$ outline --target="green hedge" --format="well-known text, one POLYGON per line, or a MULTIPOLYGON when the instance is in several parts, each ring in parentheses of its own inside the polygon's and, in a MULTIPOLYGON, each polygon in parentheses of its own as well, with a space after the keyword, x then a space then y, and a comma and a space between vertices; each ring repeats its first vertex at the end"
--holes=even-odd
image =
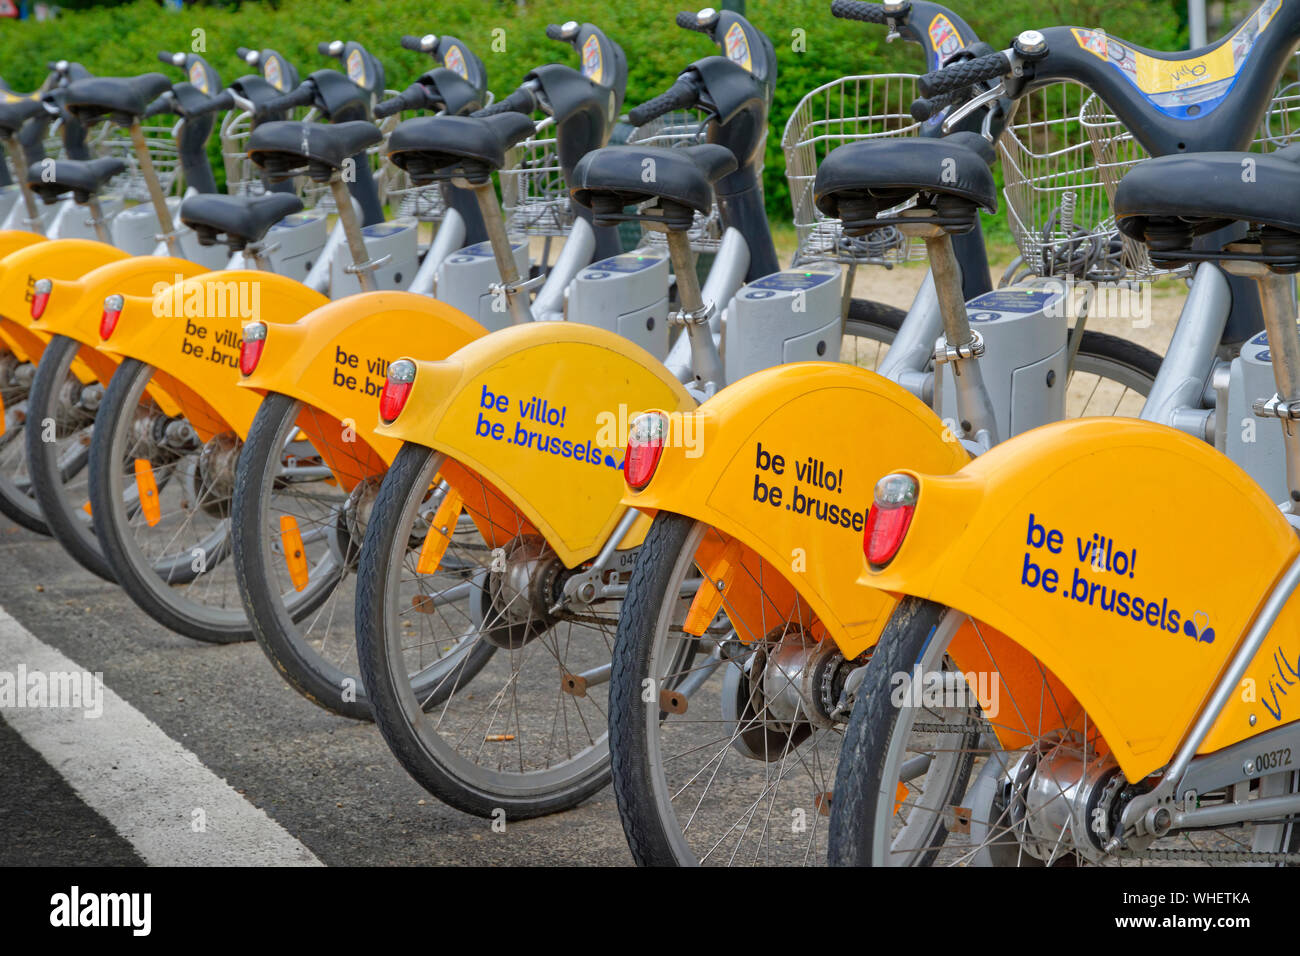
MULTIPOLYGON (((389 88, 402 88, 430 65, 428 57, 398 47, 401 34, 448 33, 462 38, 485 61, 492 90, 507 93, 532 66, 552 60, 575 60, 560 45, 544 37, 545 24, 573 19, 596 23, 626 50, 630 72, 626 104, 630 107, 664 90, 688 62, 717 51, 705 37, 676 28, 672 16, 690 5, 677 0, 528 0, 523 13, 515 0, 282 0, 278 3, 246 2, 241 7, 199 6, 171 13, 152 0, 65 13, 56 21, 9 23, 0 32, 0 75, 15 89, 33 89, 44 77, 46 60, 74 59, 100 75, 128 74, 163 68, 155 59, 156 51, 186 49, 201 36, 207 58, 229 80, 244 68, 233 53, 238 46, 275 47, 304 73, 332 64, 315 50, 320 40, 357 39, 385 64, 389 88), (504 30, 505 50, 494 51, 492 40, 497 29, 504 30)), ((804 93, 844 74, 923 70, 924 62, 918 47, 901 43, 886 44, 883 28, 831 18, 828 0, 748 0, 747 16, 772 38, 778 54, 779 72, 765 172, 766 203, 774 220, 791 218, 779 141, 786 120, 804 93), (804 31, 803 52, 793 50, 795 31, 804 31)), ((1022 29, 1068 23, 1105 27, 1110 33, 1159 50, 1185 47, 1185 27, 1178 22, 1179 0, 1090 2, 1038 0, 956 0, 953 5, 990 43, 1003 44, 1022 29)))

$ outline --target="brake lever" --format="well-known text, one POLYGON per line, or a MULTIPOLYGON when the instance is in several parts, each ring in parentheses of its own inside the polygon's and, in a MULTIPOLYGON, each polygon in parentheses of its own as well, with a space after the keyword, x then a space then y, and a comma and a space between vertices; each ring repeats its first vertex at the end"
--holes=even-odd
POLYGON ((1005 81, 999 81, 996 86, 983 92, 952 112, 943 122, 942 129, 945 134, 950 133, 955 126, 978 109, 993 101, 1000 99, 1006 95, 1005 81))

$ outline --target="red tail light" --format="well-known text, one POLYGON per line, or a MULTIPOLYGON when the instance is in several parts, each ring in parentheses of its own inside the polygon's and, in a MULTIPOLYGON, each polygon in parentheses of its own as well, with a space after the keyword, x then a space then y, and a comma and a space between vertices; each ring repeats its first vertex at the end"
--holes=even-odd
POLYGON ((99 328, 99 333, 101 340, 108 340, 114 332, 124 306, 124 299, 122 295, 115 294, 107 296, 104 302, 99 328))
POLYGON ((36 281, 34 285, 34 292, 30 307, 30 315, 33 320, 40 319, 47 306, 53 287, 52 280, 45 278, 36 281))
POLYGON ((914 512, 919 488, 915 479, 906 474, 892 474, 881 479, 875 487, 874 498, 864 529, 864 553, 872 569, 880 570, 890 562, 901 546, 909 528, 914 512))
POLYGON ((379 413, 382 421, 386 424, 392 424, 401 413, 411 392, 416 372, 415 363, 408 359, 399 359, 390 364, 385 385, 381 392, 379 413))
POLYGON ((640 491, 649 484, 659 464, 666 442, 669 424, 666 416, 658 412, 648 412, 637 417, 631 425, 624 461, 624 479, 632 490, 640 491))
POLYGON ((243 327, 239 356, 239 368, 242 375, 247 376, 254 372, 261 358, 267 334, 267 325, 262 322, 250 322, 243 327))

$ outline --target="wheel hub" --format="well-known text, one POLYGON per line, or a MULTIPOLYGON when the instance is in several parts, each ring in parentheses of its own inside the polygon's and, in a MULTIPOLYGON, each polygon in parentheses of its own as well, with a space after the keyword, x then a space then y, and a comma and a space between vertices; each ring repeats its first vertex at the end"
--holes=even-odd
POLYGON ((507 643, 498 646, 519 646, 517 628, 526 625, 529 640, 544 631, 555 619, 551 611, 562 596, 562 576, 565 570, 563 563, 545 541, 540 536, 526 536, 515 539, 503 549, 504 555, 494 555, 493 568, 487 577, 492 617, 504 627, 488 630, 488 640, 497 643, 492 636, 499 630, 503 632, 500 639, 507 643))
POLYGON ((1042 861, 1057 862, 1072 852, 1094 862, 1106 855, 1102 848, 1111 831, 1113 783, 1119 771, 1112 757, 1098 755, 1091 745, 1072 735, 1040 740, 1010 765, 1004 785, 1009 791, 1006 806, 1022 847, 1027 853, 1042 861))
POLYGON ((234 434, 227 432, 215 436, 202 446, 198 459, 198 491, 197 500, 204 512, 219 518, 228 517, 233 496, 237 466, 242 444, 234 434))

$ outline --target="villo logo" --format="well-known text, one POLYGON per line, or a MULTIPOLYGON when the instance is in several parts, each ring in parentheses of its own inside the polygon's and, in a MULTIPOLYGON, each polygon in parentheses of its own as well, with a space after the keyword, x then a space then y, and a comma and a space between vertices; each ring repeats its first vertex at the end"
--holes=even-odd
POLYGON ((75 884, 68 893, 58 893, 51 897, 50 925, 56 927, 116 927, 131 928, 134 936, 148 936, 151 930, 151 893, 82 893, 75 884))

